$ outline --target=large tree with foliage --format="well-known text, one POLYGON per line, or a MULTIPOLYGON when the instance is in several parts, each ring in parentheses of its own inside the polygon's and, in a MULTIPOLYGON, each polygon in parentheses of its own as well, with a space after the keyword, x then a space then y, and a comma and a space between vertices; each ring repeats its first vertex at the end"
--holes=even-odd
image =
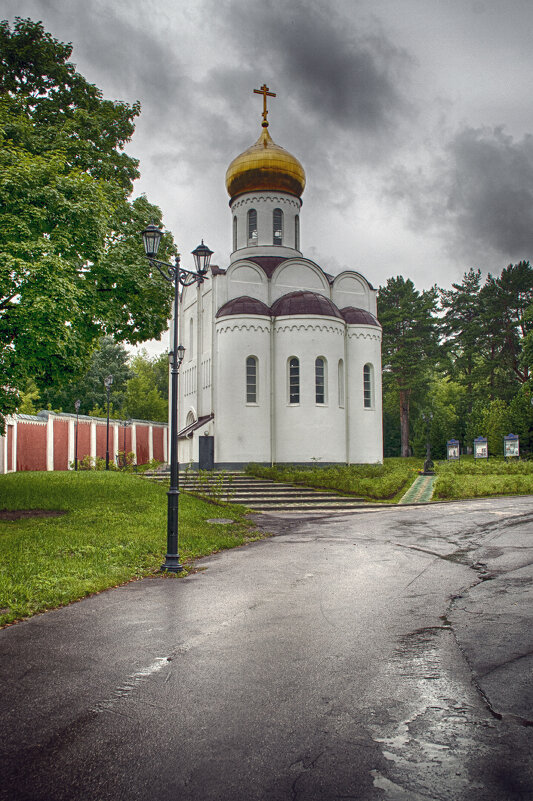
POLYGON ((168 355, 164 354, 159 357, 150 360, 144 352, 134 357, 131 362, 132 376, 127 383, 124 402, 124 415, 135 419, 142 419, 163 422, 168 422, 168 355))
POLYGON ((441 308, 444 312, 442 320, 442 331, 445 338, 447 355, 449 359, 448 370, 453 379, 466 388, 470 406, 474 401, 474 388, 480 376, 484 350, 486 345, 486 335, 480 311, 481 270, 470 269, 464 276, 461 283, 452 283, 452 289, 440 289, 441 308))
POLYGON ((400 414, 401 456, 409 456, 410 451, 409 438, 410 430, 409 425, 410 405, 413 394, 426 391, 431 371, 434 367, 438 357, 438 326, 436 318, 437 289, 433 288, 419 293, 410 279, 397 277, 388 279, 386 286, 379 288, 378 299, 378 316, 383 328, 382 358, 383 362, 383 380, 385 394, 390 387, 397 394, 400 414))
MULTIPOLYGON (((0 22, 0 431, 5 414, 15 410, 19 391, 31 375, 41 389, 82 373, 99 338, 106 334, 134 344, 159 335, 166 327, 171 308, 172 288, 165 282, 152 279, 143 256, 140 232, 149 221, 161 222, 161 211, 142 197, 130 200, 133 182, 138 176, 138 162, 123 151, 133 132, 140 105, 104 100, 101 91, 80 75, 69 61, 73 46, 55 40, 39 23, 17 17, 12 30, 7 21, 0 22)), ((163 239, 163 259, 174 249, 168 233, 163 239)))
POLYGON ((106 391, 103 380, 110 374, 114 377, 111 389, 111 398, 114 410, 118 413, 122 409, 127 382, 132 376, 128 354, 122 343, 116 343, 111 337, 105 336, 98 342, 98 346, 92 355, 89 368, 81 378, 65 383, 56 382, 53 386, 43 389, 40 394, 41 408, 49 408, 55 411, 73 412, 75 400, 80 399, 80 413, 87 414, 96 407, 106 407, 106 391))
POLYGON ((528 364, 521 359, 523 343, 533 326, 528 311, 533 302, 533 269, 528 261, 522 261, 504 268, 499 276, 495 277, 489 274, 486 282, 479 295, 480 304, 479 311, 485 330, 486 337, 490 344, 486 366, 487 386, 491 399, 510 398, 517 390, 520 385, 526 383, 530 376, 528 364))

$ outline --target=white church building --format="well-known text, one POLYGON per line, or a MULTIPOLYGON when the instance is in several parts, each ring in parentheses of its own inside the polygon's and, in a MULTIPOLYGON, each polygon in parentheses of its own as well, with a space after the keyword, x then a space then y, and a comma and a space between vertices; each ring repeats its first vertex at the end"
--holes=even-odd
POLYGON ((300 239, 301 196, 305 186, 305 171, 298 160, 272 140, 268 130, 266 103, 267 87, 256 91, 264 96, 262 131, 258 141, 234 159, 225 173, 234 242, 228 265, 223 269, 212 265, 208 279, 201 286, 193 285, 183 289, 179 311, 179 340, 186 350, 179 377, 179 461, 203 468, 239 469, 248 463, 377 463, 382 461, 381 327, 376 316, 376 291, 362 274, 348 269, 334 277, 303 255, 300 239))

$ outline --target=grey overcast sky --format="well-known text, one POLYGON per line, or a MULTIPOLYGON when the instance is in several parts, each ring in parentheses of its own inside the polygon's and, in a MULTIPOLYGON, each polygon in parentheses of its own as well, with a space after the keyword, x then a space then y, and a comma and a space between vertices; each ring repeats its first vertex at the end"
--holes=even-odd
POLYGON ((187 0, 0 0, 0 15, 12 21, 16 15, 42 21, 55 38, 74 44, 72 59, 79 71, 110 99, 142 102, 142 113, 127 151, 140 159, 141 177, 135 188, 163 209, 165 226, 172 231, 187 267, 190 252, 203 238, 215 253, 212 262, 226 267, 231 246, 231 221, 224 181, 228 163, 259 137, 262 99, 252 91, 265 83, 278 95, 269 101, 270 132, 274 140, 299 158, 308 175, 301 216, 303 253, 334 274, 347 267, 360 271, 377 287, 396 274, 411 278, 419 290, 436 283, 446 288, 472 266, 496 273, 509 263, 533 257, 533 128, 531 94, 533 75, 533 1, 525 0, 187 0))

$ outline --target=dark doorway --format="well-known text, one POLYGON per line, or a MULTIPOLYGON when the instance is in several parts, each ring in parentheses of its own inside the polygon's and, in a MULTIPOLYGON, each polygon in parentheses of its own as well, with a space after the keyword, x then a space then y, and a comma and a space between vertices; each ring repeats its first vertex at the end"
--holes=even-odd
POLYGON ((199 470, 214 470, 214 436, 199 436, 199 470))

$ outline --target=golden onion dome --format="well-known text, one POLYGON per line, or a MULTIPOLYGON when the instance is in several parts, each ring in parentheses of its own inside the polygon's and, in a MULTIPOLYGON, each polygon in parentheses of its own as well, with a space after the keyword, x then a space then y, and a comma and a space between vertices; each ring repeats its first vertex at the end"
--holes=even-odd
POLYGON ((232 199, 246 192, 266 190, 280 191, 300 197, 305 187, 305 172, 299 161, 282 147, 274 143, 268 131, 268 123, 263 123, 263 130, 257 142, 235 158, 228 167, 226 174, 226 186, 228 193, 232 199))

